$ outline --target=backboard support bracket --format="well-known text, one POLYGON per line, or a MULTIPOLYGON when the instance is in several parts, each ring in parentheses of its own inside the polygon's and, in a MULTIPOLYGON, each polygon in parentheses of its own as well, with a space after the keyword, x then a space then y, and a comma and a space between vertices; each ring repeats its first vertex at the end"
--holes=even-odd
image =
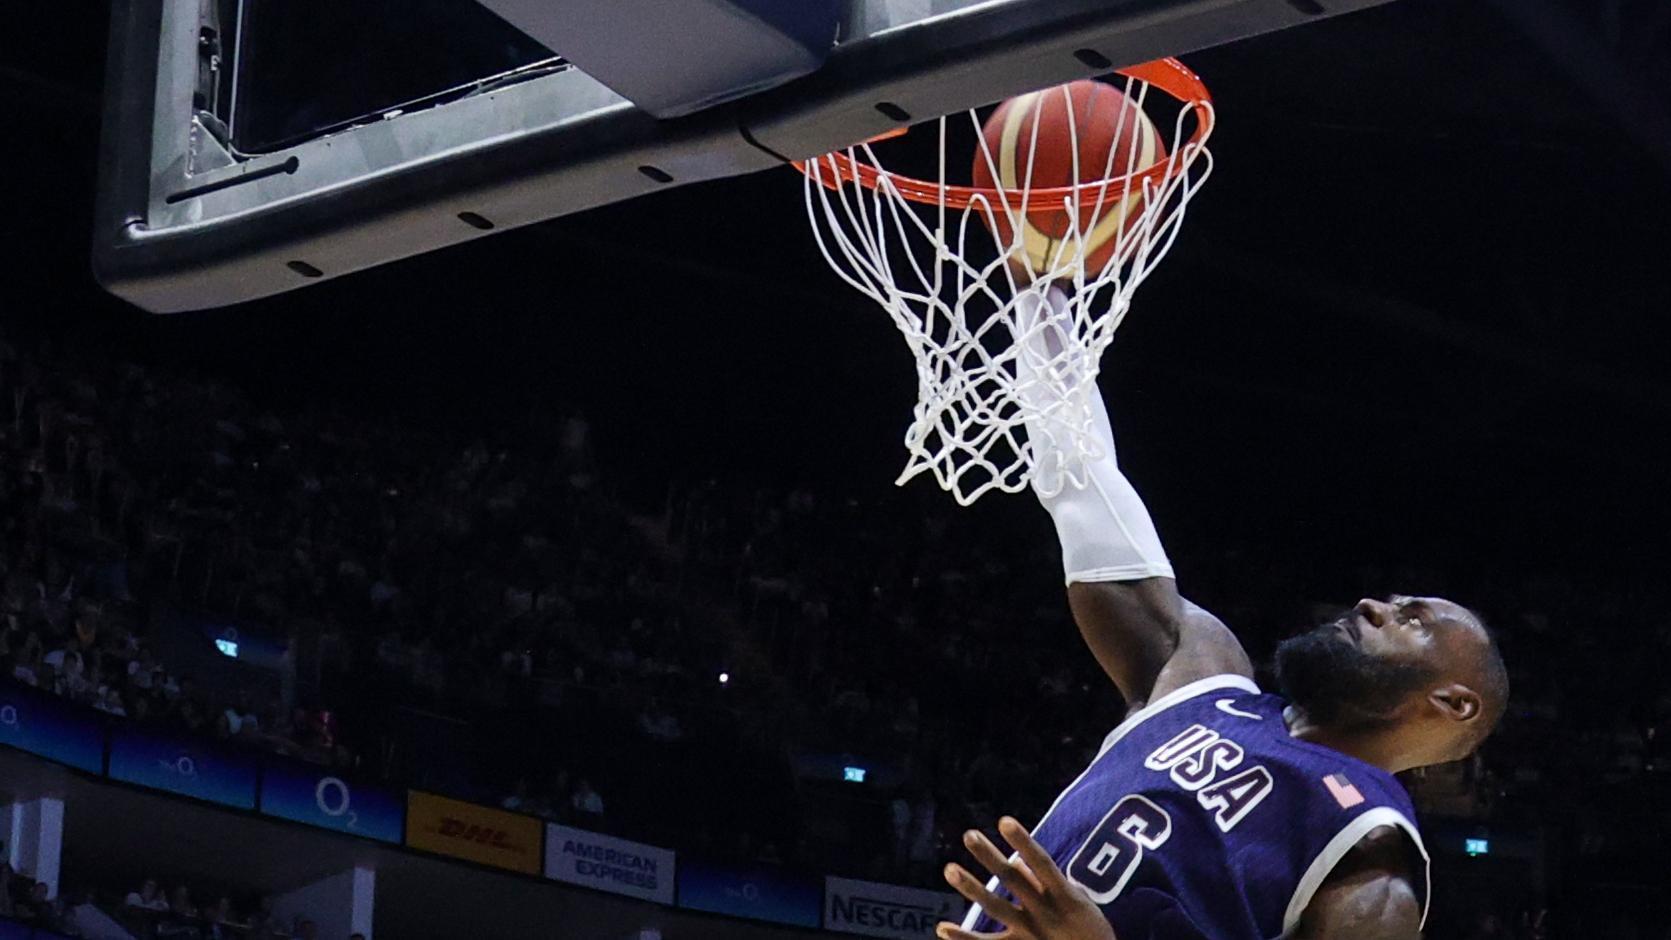
POLYGON ((206 134, 199 106, 203 77, 204 0, 112 0, 102 151, 93 254, 94 273, 107 290, 158 313, 212 308, 258 299, 509 229, 690 183, 751 173, 822 153, 900 126, 1110 69, 1380 5, 1382 0, 846 0, 837 41, 820 67, 784 85, 677 117, 658 119, 576 67, 561 67, 511 81, 486 83, 475 93, 418 110, 393 113, 273 152, 242 159, 206 134))

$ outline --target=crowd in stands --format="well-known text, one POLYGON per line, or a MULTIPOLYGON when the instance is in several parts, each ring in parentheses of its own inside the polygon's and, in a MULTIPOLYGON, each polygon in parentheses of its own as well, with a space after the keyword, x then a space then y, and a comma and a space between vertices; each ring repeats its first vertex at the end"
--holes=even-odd
POLYGON ((9 863, 0 861, 0 917, 48 930, 72 935, 74 915, 62 896, 56 898, 50 897, 50 887, 45 881, 38 881, 24 873, 15 871, 9 863))
MULTIPOLYGON (((305 916, 285 918, 275 912, 272 897, 258 896, 243 903, 235 901, 232 895, 222 894, 211 904, 197 906, 190 885, 181 883, 166 892, 156 878, 146 878, 137 889, 129 892, 116 904, 110 905, 117 914, 114 919, 136 938, 176 938, 186 940, 319 940, 321 932, 316 922, 305 916)), ((366 940, 363 934, 353 934, 346 940, 366 940)))
POLYGON ((214 506, 189 494, 202 483, 166 460, 174 442, 148 437, 167 434, 164 405, 141 385, 132 386, 119 412, 100 411, 99 390, 85 378, 45 372, 7 347, 0 349, 0 380, 10 412, 0 429, 6 459, 0 475, 4 551, 0 561, 0 674, 17 682, 61 695, 116 717, 323 761, 338 758, 328 723, 272 700, 255 704, 246 692, 215 700, 198 688, 191 676, 172 673, 144 638, 155 608, 146 600, 175 596, 146 583, 136 594, 128 578, 135 567, 157 577, 176 575, 188 549, 216 552, 222 545, 190 541, 185 532, 213 517, 214 506), (127 435, 154 445, 133 450, 122 445, 127 435), (125 424, 143 413, 154 421, 125 424))
MULTIPOLYGON (((662 506, 635 505, 617 493, 580 414, 568 413, 505 447, 337 409, 273 413, 226 386, 84 351, 18 343, 0 348, 0 584, 4 588, 0 672, 131 721, 156 722, 338 765, 367 776, 437 789, 533 815, 717 856, 932 885, 962 832, 1007 813, 1035 819, 1123 714, 1123 703, 1081 646, 1066 613, 1052 535, 1043 516, 983 532, 991 519, 909 491, 861 500, 837 493, 671 480, 662 506), (209 694, 159 660, 148 639, 159 617, 185 609, 265 623, 290 642, 298 672, 292 698, 258 702, 209 694), (859 786, 810 768, 865 767, 872 781, 859 786)), ((1171 544, 1185 590, 1244 634, 1255 654, 1356 597, 1396 589, 1449 592, 1484 610, 1500 632, 1514 683, 1513 711, 1478 759, 1413 775, 1409 783, 1424 812, 1549 832, 1549 849, 1582 871, 1629 877, 1671 829, 1671 691, 1655 673, 1671 646, 1660 584, 1624 592, 1602 567, 1506 572, 1460 554, 1417 569, 1355 566, 1282 545, 1171 544)), ((1473 938, 1547 936, 1535 900, 1469 922, 1473 938)), ((197 913, 200 936, 218 936, 215 917, 197 913)), ((159 903, 174 904, 140 889, 138 909, 159 903)))
MULTIPOLYGON (((48 885, 14 871, 9 864, 0 862, 0 917, 68 937, 108 936, 112 927, 141 940, 320 940, 321 932, 316 922, 305 916, 283 917, 274 911, 273 898, 246 891, 220 895, 211 903, 199 905, 189 884, 179 881, 166 890, 157 878, 147 877, 132 891, 61 890, 51 898, 48 885)), ((353 934, 345 940, 368 940, 363 934, 353 934)))

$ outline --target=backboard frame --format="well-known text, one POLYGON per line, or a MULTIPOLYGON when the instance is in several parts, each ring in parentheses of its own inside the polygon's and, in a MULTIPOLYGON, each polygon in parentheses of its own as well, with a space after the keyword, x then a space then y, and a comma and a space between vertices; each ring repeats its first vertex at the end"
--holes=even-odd
POLYGON ((656 120, 574 66, 420 110, 388 115, 268 154, 236 159, 213 136, 192 103, 199 79, 202 0, 113 0, 93 262, 100 284, 148 311, 163 313, 219 307, 272 295, 504 230, 689 183, 751 173, 818 155, 894 128, 1120 67, 1376 6, 1391 0, 857 0, 850 0, 839 36, 822 68, 776 88, 679 118, 656 120))

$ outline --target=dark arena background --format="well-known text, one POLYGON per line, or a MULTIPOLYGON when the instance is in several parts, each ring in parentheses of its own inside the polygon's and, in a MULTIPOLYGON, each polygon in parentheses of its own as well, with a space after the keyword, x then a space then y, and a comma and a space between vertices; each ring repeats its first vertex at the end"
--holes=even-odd
MULTIPOLYGON (((784 167, 598 208, 226 309, 154 317, 102 291, 89 268, 108 24, 100 3, 14 4, 0 39, 6 206, 0 222, 0 805, 0 937, 375 937, 778 938, 832 931, 923 938, 962 907, 939 876, 965 829, 1038 818, 1125 710, 1072 628, 1053 531, 1032 495, 990 497, 964 510, 924 481, 893 487, 915 390, 910 357, 884 314, 831 276, 807 231, 800 176, 784 167)), ((1474 759, 1406 775, 1435 864, 1429 938, 1671 938, 1670 504, 1671 358, 1671 17, 1664 2, 1405 0, 1183 57, 1214 89, 1216 175, 1108 353, 1103 381, 1128 474, 1145 495, 1187 592, 1241 632, 1254 656, 1364 595, 1440 593, 1479 608, 1499 633, 1515 694, 1500 731, 1474 759)), ((322 93, 286 71, 309 57, 353 59, 338 33, 298 34, 261 88, 272 97, 322 93)), ((381 50, 323 84, 421 82, 434 62, 381 50)))

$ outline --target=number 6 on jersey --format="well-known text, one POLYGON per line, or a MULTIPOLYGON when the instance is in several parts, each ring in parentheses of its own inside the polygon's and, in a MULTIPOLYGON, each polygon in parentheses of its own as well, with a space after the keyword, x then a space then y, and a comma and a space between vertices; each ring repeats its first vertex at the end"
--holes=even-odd
POLYGON ((1098 905, 1107 905, 1120 894, 1142 860, 1144 851, 1159 849, 1171 835, 1171 819, 1165 810, 1141 795, 1128 795, 1120 800, 1105 816, 1068 865, 1066 873, 1074 881, 1084 887, 1098 905))

